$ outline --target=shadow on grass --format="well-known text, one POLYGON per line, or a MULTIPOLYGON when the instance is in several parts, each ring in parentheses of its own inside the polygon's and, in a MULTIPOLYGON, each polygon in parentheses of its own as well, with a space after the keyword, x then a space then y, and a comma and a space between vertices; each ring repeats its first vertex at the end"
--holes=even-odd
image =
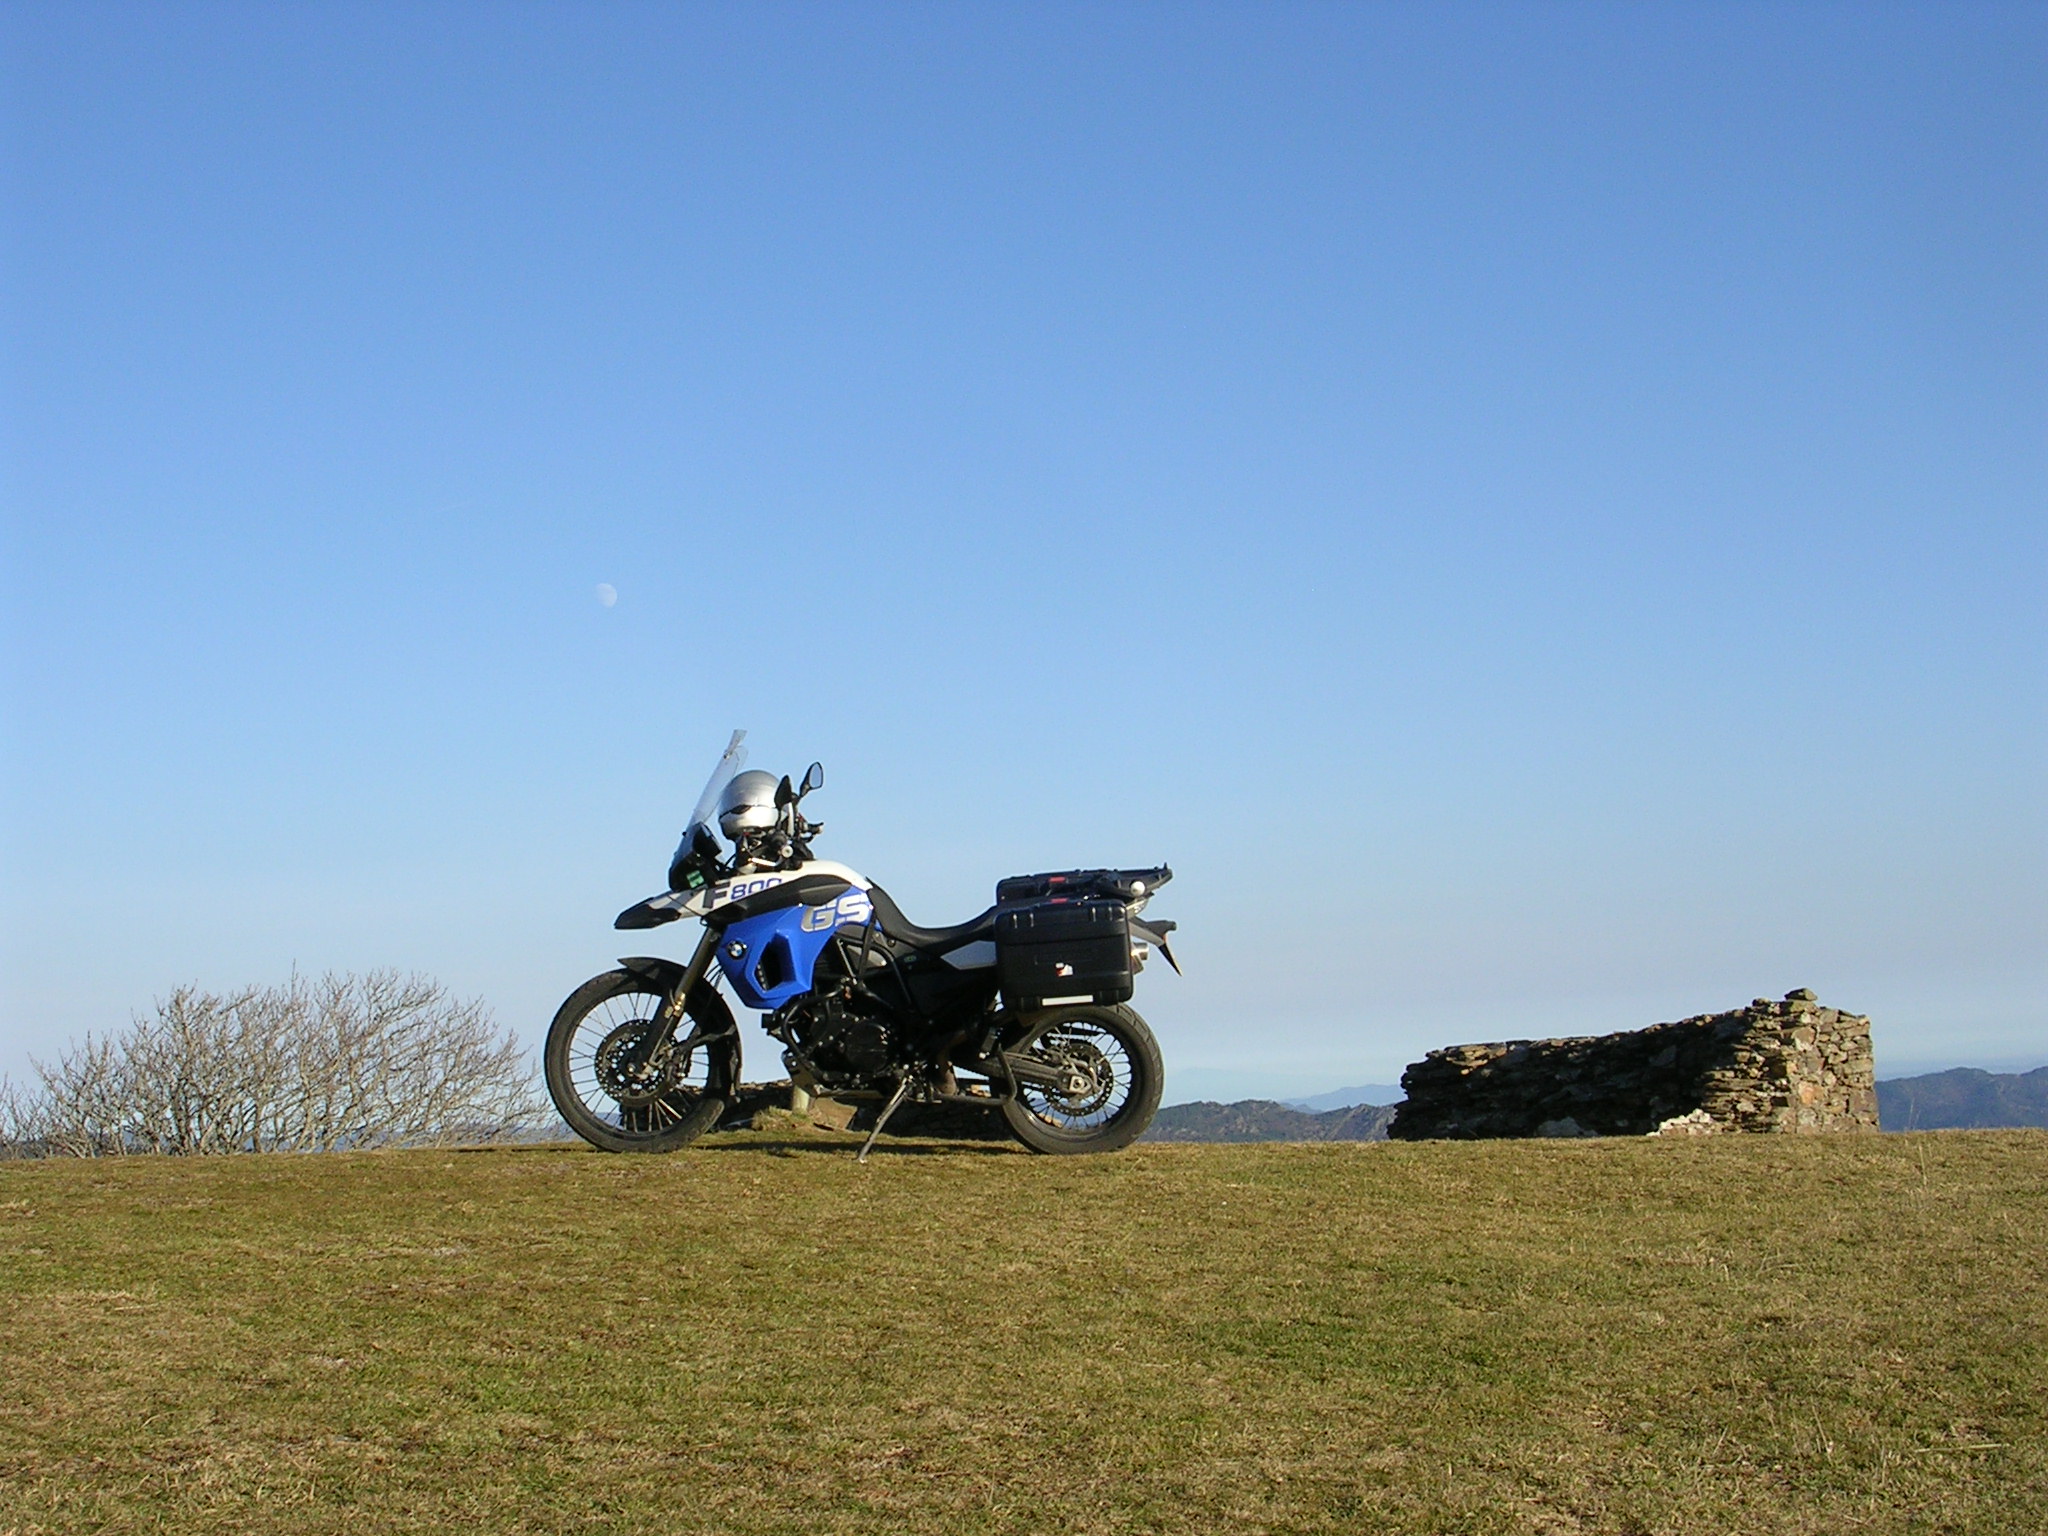
MULTIPOLYGON (((684 1150, 696 1152, 740 1153, 758 1152, 776 1156, 823 1155, 854 1157, 866 1136, 859 1134, 761 1138, 743 1133, 712 1133, 684 1150)), ((1030 1155, 1020 1144, 993 1141, 893 1138, 885 1133, 870 1154, 870 1160, 906 1155, 915 1156, 954 1155, 979 1156, 1030 1155)))
MULTIPOLYGON (((712 1133, 668 1153, 651 1154, 660 1157, 705 1153, 735 1154, 752 1153, 775 1156, 815 1155, 854 1156, 865 1139, 864 1133, 778 1136, 739 1131, 712 1133)), ((884 1134, 869 1157, 957 1155, 980 1156, 1030 1155, 1022 1145, 1008 1141, 929 1138, 897 1138, 884 1134)), ((451 1155, 531 1156, 542 1155, 646 1156, 650 1154, 607 1152, 572 1139, 541 1143, 511 1143, 463 1146, 439 1149, 451 1155)))

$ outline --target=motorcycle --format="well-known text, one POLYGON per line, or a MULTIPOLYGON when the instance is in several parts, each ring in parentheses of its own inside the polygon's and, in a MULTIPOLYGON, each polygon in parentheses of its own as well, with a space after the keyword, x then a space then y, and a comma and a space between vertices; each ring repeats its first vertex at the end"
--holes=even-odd
POLYGON ((822 765, 813 763, 799 784, 745 768, 744 732, 735 732, 700 796, 669 868, 668 890, 620 912, 614 927, 633 932, 695 917, 703 926, 688 961, 632 956, 573 991, 552 1020, 543 1057, 548 1090, 563 1119, 583 1139, 606 1151, 667 1152, 715 1128, 742 1079, 740 1030, 712 967, 744 1006, 764 1013, 763 1030, 779 1043, 794 1091, 881 1104, 860 1159, 905 1102, 972 1106, 1002 1115, 1015 1138, 1039 1153, 1101 1153, 1129 1145, 1153 1119, 1164 1082, 1159 1046, 1145 1021, 1126 1004, 1152 948, 1179 972, 1167 939, 1176 924, 1139 917, 1153 894, 1173 877, 1170 868, 1070 870, 1001 879, 994 905, 965 923, 930 929, 910 922, 880 885, 811 851, 824 824, 805 819, 802 802, 823 784, 822 765))

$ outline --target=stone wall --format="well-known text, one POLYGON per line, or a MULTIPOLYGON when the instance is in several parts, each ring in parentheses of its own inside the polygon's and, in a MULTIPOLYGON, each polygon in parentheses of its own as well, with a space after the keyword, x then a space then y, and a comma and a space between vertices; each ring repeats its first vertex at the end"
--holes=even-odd
POLYGON ((1604 1036, 1455 1046, 1431 1052, 1403 1073, 1405 1097, 1388 1132, 1396 1139, 1874 1130, 1878 1119, 1868 1018, 1821 1006, 1811 991, 1800 988, 1778 1003, 1758 998, 1748 1008, 1604 1036))

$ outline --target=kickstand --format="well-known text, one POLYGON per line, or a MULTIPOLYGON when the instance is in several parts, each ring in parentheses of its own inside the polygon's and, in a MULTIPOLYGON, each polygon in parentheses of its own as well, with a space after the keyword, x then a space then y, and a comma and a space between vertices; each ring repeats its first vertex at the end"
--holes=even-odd
POLYGON ((864 1163, 888 1120, 904 1101, 911 1086, 910 1079, 907 1075, 898 1081, 896 1088, 879 1113, 872 1129, 857 1158, 857 1162, 864 1163))

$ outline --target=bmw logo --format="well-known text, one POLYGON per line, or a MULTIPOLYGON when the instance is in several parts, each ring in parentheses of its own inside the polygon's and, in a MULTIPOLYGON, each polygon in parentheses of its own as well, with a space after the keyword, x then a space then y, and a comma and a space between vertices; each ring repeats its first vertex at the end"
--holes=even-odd
POLYGON ((747 947, 743 942, 733 941, 726 946, 725 952, 728 957, 735 960, 743 958, 747 951, 747 947))

